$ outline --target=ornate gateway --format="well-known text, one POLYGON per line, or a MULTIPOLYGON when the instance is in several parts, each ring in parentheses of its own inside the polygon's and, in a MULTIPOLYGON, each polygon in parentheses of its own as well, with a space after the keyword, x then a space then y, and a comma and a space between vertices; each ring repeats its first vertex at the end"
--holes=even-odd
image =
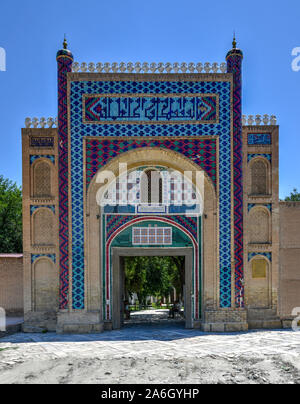
POLYGON ((23 132, 24 206, 25 271, 28 281, 25 291, 25 327, 37 326, 64 332, 93 332, 120 327, 121 260, 125 256, 136 255, 155 256, 185 256, 185 285, 186 327, 212 331, 244 330, 248 328, 247 314, 253 308, 253 293, 246 288, 252 284, 269 312, 275 313, 277 303, 275 279, 277 250, 271 241, 277 238, 272 213, 277 205, 276 172, 270 168, 278 164, 276 153, 278 130, 275 117, 259 116, 248 118, 242 117, 242 51, 237 48, 234 40, 232 50, 226 55, 226 63, 140 64, 76 63, 66 45, 57 55, 58 71, 58 119, 27 119, 23 132), (261 217, 260 223, 252 231, 253 225, 261 217), (253 219, 248 230, 248 216, 253 219), (257 284, 261 281, 262 290, 257 284))

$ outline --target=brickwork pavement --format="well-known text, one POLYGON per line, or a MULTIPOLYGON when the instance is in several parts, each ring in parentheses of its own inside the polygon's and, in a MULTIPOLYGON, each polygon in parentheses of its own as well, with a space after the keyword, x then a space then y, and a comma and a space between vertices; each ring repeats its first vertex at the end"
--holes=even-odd
POLYGON ((168 359, 175 358, 199 358, 210 355, 229 357, 253 353, 266 355, 287 354, 300 358, 300 334, 289 330, 255 331, 245 333, 225 334, 208 334, 193 330, 186 330, 182 327, 172 324, 168 326, 149 326, 143 325, 132 327, 127 327, 119 331, 105 332, 101 334, 79 335, 57 335, 53 333, 43 334, 25 334, 21 333, 6 337, 0 340, 1 364, 36 359, 52 359, 73 356, 79 357, 116 358, 128 358, 151 357, 168 359))

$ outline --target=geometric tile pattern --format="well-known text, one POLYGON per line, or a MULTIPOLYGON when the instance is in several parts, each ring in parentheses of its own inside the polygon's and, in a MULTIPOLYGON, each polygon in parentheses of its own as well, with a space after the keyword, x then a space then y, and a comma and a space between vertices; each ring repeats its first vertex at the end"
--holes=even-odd
POLYGON ((83 138, 88 137, 103 141, 107 137, 114 137, 116 141, 127 142, 128 138, 141 137, 160 140, 159 137, 170 137, 172 141, 177 137, 185 137, 187 142, 189 137, 202 136, 219 136, 219 162, 220 176, 219 191, 220 213, 220 289, 221 307, 231 307, 231 107, 231 84, 227 81, 214 82, 208 81, 199 82, 191 81, 151 81, 147 82, 129 81, 71 81, 71 87, 71 173, 72 195, 72 254, 73 288, 72 292, 74 309, 84 309, 84 247, 83 188, 83 138), (215 94, 219 96, 219 122, 215 124, 153 124, 88 124, 84 124, 82 120, 82 99, 84 94, 150 94, 215 94))
POLYGON ((249 261, 253 258, 257 256, 264 256, 268 258, 271 263, 272 261, 272 253, 268 252, 269 253, 263 252, 264 253, 260 252, 253 252, 248 254, 248 261, 249 261))
POLYGON ((197 95, 173 96, 141 94, 142 95, 89 95, 84 97, 83 104, 83 121, 86 123, 110 123, 114 124, 119 123, 151 123, 158 122, 177 123, 175 122, 184 123, 190 122, 199 123, 216 123, 218 115, 218 102, 216 95, 197 95))
POLYGON ((249 146, 262 145, 271 145, 272 143, 272 138, 270 133, 254 134, 250 133, 252 134, 248 134, 248 144, 249 146))
POLYGON ((88 187, 92 179, 99 169, 105 165, 113 158, 122 152, 126 152, 135 149, 145 147, 157 147, 172 150, 180 153, 192 160, 202 168, 209 176, 215 185, 216 187, 216 158, 216 139, 204 139, 198 138, 188 139, 152 139, 145 139, 141 138, 137 139, 123 139, 118 138, 114 139, 88 139, 86 142, 86 175, 87 187, 88 187))
POLYGON ((233 51, 228 53, 227 60, 228 72, 233 74, 233 146, 234 168, 233 172, 234 178, 234 236, 235 244, 234 248, 235 254, 235 303, 236 307, 244 307, 244 279, 243 256, 243 186, 242 163, 242 61, 243 57, 241 51, 236 49, 233 51))
POLYGON ((56 255, 54 254, 31 254, 31 261, 32 265, 38 258, 44 257, 49 258, 54 262, 52 263, 56 263, 56 255))
POLYGON ((33 164, 37 159, 44 158, 49 159, 54 165, 55 163, 55 156, 51 155, 31 155, 30 158, 30 164, 33 164))
POLYGON ((67 73, 72 71, 72 66, 73 58, 69 51, 65 50, 60 50, 57 55, 58 73, 58 132, 59 136, 58 140, 59 148, 59 242, 60 256, 59 260, 60 264, 60 300, 59 305, 62 310, 68 308, 69 294, 69 227, 68 223, 69 219, 68 204, 68 139, 67 88, 67 73))

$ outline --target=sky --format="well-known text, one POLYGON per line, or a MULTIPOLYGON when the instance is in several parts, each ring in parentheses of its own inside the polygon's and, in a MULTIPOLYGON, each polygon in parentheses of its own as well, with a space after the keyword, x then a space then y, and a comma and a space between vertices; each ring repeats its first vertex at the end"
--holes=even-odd
POLYGON ((96 0, 83 1, 75 0, 0 0, 0 47, 5 48, 7 60, 5 72, 0 71, 0 174, 22 185, 21 131, 26 117, 57 117, 57 90, 56 51, 62 47, 63 37, 66 32, 70 49, 73 53, 75 61, 84 62, 203 62, 223 62, 231 46, 234 29, 237 37, 238 45, 244 52, 243 73, 243 114, 276 114, 280 128, 280 197, 284 198, 296 187, 300 191, 300 128, 299 124, 300 72, 293 71, 291 65, 293 60, 292 51, 295 47, 300 47, 300 0, 294 0, 252 0, 248 1, 234 0, 183 0, 116 0, 112 1, 96 0))

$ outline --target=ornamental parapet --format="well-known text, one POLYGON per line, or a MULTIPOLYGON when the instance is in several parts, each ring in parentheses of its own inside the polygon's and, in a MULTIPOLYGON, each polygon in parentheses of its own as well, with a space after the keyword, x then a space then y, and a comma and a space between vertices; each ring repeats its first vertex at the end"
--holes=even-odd
POLYGON ((28 128, 53 128, 58 127, 58 120, 59 119, 50 117, 51 118, 47 118, 41 117, 43 118, 38 118, 34 117, 36 118, 26 118, 25 121, 25 127, 28 128))
POLYGON ((266 125, 264 126, 271 125, 277 125, 277 118, 275 115, 271 115, 265 114, 266 115, 261 115, 257 114, 259 115, 247 115, 249 116, 243 115, 242 118, 242 125, 245 126, 257 126, 266 125))
POLYGON ((173 63, 161 63, 163 62, 155 63, 140 62, 132 63, 133 62, 125 63, 123 62, 119 63, 113 62, 115 63, 82 63, 74 62, 72 66, 72 71, 75 73, 83 72, 81 73, 136 73, 140 74, 147 73, 188 73, 227 73, 227 64, 224 62, 219 64, 215 62, 213 63, 188 63, 184 62, 180 63, 177 62, 173 63))

